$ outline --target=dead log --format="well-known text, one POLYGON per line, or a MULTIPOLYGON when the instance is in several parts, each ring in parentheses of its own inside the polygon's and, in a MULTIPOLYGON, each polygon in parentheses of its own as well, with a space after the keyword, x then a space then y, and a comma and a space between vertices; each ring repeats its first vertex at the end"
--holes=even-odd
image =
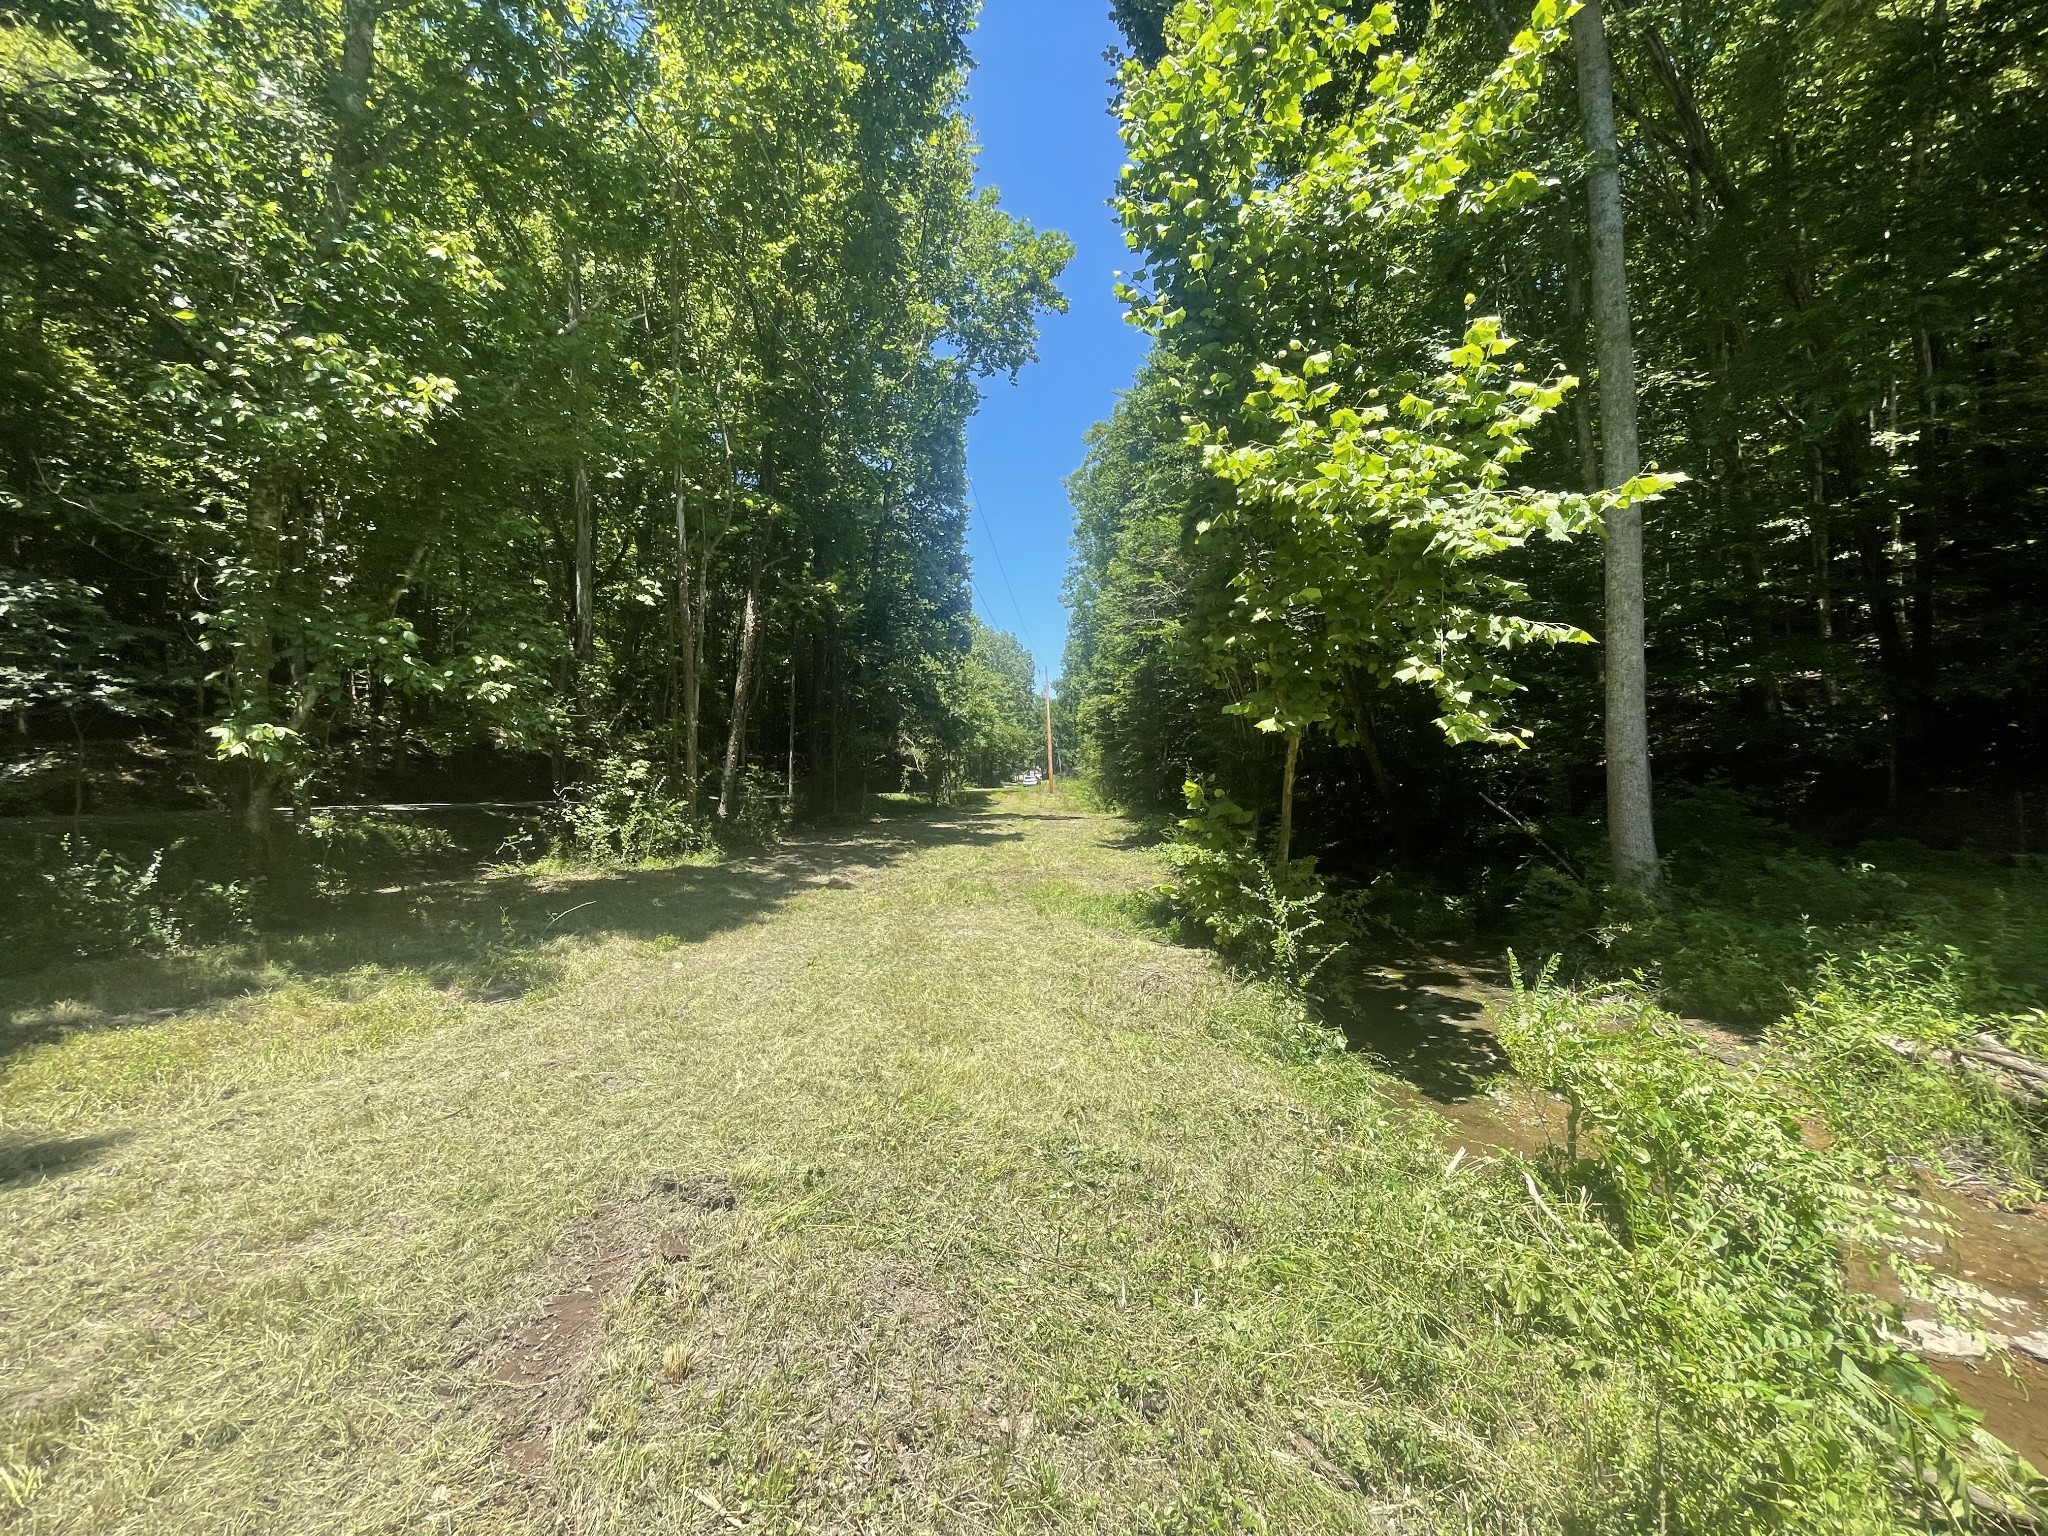
POLYGON ((2048 1104, 2048 1067, 2014 1052, 1990 1035, 1979 1034, 1966 1045, 1940 1046, 1892 1037, 1879 1037, 1886 1047, 1904 1059, 1926 1061, 1983 1078, 2010 1100, 2027 1108, 2048 1104))

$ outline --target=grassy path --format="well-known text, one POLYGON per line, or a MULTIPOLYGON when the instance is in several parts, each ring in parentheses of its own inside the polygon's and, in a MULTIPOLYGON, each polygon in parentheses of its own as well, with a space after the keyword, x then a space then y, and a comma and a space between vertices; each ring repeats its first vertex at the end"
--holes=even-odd
POLYGON ((0 1234, 0 1500, 25 1532, 1325 1531, 1542 1530, 1614 1513, 1601 1468, 1630 1461, 1642 1426, 1615 1394, 1570 1380, 1541 1349, 1504 1334, 1461 1262, 1484 1228, 1458 1209, 1473 1182, 1352 1063, 1289 1064, 1286 1009, 1147 927, 1144 895, 1160 870, 1116 820, 1018 795, 958 816, 906 817, 734 866, 490 881, 390 894, 341 937, 175 966, 139 960, 56 979, 10 999, 0 1234))

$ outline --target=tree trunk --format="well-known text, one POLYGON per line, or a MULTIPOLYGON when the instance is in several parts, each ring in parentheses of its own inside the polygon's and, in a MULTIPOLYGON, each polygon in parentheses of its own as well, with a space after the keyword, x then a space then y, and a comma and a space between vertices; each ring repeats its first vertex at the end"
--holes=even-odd
POLYGON ((1564 238, 1565 258, 1564 266, 1568 322, 1565 337, 1568 354, 1564 361, 1581 382, 1572 394, 1573 423, 1581 483, 1589 494, 1600 489, 1600 473, 1592 410, 1587 351, 1587 281, 1577 234, 1567 219, 1564 238))
POLYGON ((328 189, 330 228, 337 238, 349 220, 362 172, 370 162, 368 91, 375 58, 377 28, 381 7, 376 0, 353 0, 344 11, 342 48, 337 71, 328 88, 337 128, 328 189))
POLYGON ((578 452, 572 475, 575 526, 574 581, 574 649, 579 668, 588 664, 594 652, 594 517, 586 457, 578 452))
POLYGON ((1351 671, 1345 668, 1341 676, 1342 687, 1361 749, 1376 789, 1391 813, 1398 809, 1393 778, 1381 753, 1366 710, 1351 671))
MULTIPOLYGON (((258 484, 249 496, 247 553, 257 589, 254 619, 240 640, 233 673, 229 711, 247 716, 252 710, 267 723, 274 715, 273 672, 277 661, 276 620, 284 557, 284 494, 275 484, 258 484)), ((242 819, 252 857, 259 870, 269 867, 275 845, 274 808, 280 765, 251 756, 247 757, 242 819)))
POLYGON ((1691 169, 1708 182, 1723 213, 1734 213, 1741 207, 1739 194, 1690 87, 1655 27, 1644 25, 1641 36, 1653 71, 1661 83, 1678 119, 1691 169))
POLYGON ((1289 864, 1292 827, 1293 797, 1301 733, 1296 728, 1288 733, 1284 764, 1275 859, 1275 872, 1283 875, 1289 864))
POLYGON ((575 690, 580 697, 584 681, 583 672, 594 651, 594 589, 595 527, 587 460, 581 445, 582 421, 580 342, 582 311, 580 288, 580 257, 572 251, 567 258, 566 289, 566 329, 570 338, 569 386, 572 430, 578 441, 572 468, 574 543, 571 591, 572 601, 572 656, 576 671, 575 690))
POLYGON ((750 583, 742 618, 739 655, 735 677, 730 726, 724 760, 717 814, 720 820, 729 819, 735 807, 735 791, 743 757, 747 716, 758 644, 759 623, 758 619, 760 575, 757 569, 750 583))
POLYGON ((697 600, 688 525, 688 502, 682 421, 682 387, 685 357, 685 294, 682 251, 672 253, 668 275, 670 391, 670 428, 674 437, 673 494, 675 527, 677 623, 675 709, 681 723, 684 796, 694 818, 696 812, 700 773, 701 623, 706 602, 697 600))
POLYGON ((674 496, 676 531, 677 587, 679 611, 680 711, 682 716, 684 792, 694 814, 700 773, 700 748, 699 744, 701 651, 698 643, 701 605, 694 600, 683 469, 679 461, 674 472, 674 496))
POLYGON ((808 679, 808 716, 805 743, 806 774, 809 786, 807 801, 813 811, 834 804, 829 785, 828 754, 833 746, 828 715, 828 652, 826 620, 814 616, 808 679))
POLYGON ((82 817, 84 812, 88 774, 88 757, 86 741, 76 706, 72 704, 66 707, 75 743, 74 778, 74 818, 82 817))
MULTIPOLYGON (((1595 342, 1598 365, 1602 470, 1609 488, 1632 480, 1640 470, 1635 373, 1611 69, 1601 0, 1587 0, 1570 22, 1576 56, 1581 110, 1589 161, 1587 172, 1595 342)), ((1605 553, 1605 739, 1610 850, 1615 879, 1647 890, 1656 887, 1657 871, 1647 719, 1642 513, 1639 506, 1614 510, 1607 518, 1605 553)))

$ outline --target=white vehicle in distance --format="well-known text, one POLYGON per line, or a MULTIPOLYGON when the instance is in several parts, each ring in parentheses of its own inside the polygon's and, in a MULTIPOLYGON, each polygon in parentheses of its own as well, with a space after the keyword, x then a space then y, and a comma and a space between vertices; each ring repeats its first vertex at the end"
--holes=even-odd
POLYGON ((1042 775, 1035 770, 1028 770, 1017 776, 1014 782, 1019 785, 1030 786, 1039 784, 1042 780, 1042 775))

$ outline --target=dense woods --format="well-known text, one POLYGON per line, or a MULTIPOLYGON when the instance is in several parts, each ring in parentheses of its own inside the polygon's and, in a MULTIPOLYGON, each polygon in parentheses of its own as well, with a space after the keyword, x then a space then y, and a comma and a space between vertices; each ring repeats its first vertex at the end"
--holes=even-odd
POLYGON ((476 6, 372 0, 211 6, 58 0, 11 11, 0 24, 0 699, 10 721, 5 792, 11 808, 67 811, 206 802, 238 809, 260 839, 285 801, 426 789, 440 797, 542 792, 621 755, 654 764, 690 814, 733 815, 750 762, 797 774, 802 801, 828 814, 868 791, 1022 766, 975 725, 1011 658, 974 636, 964 556, 964 425, 981 379, 1024 365, 1071 246, 1012 218, 974 184, 970 131, 961 111, 967 0, 476 6))
MULTIPOLYGON (((1150 351, 1072 478, 1071 628, 1060 695, 969 600, 966 425, 985 384, 1029 365, 1073 248, 980 188, 964 93, 977 0, 27 0, 0 16, 0 1512, 20 1531, 766 1531, 1918 1536, 2048 1530, 2048 861, 2039 853, 2048 702, 2048 145, 2042 0, 1414 0, 1087 0, 1123 28, 1113 98, 1127 159, 1110 204, 1136 258, 1116 295, 1150 351), (1045 754, 1059 779, 976 795, 1045 754)), ((1052 165, 1084 154, 1042 54, 1011 39, 1009 91, 975 98, 1052 165)))
POLYGON ((1119 4, 1130 51, 1119 94, 1130 159, 1119 204, 1141 264, 1129 301, 1157 342, 1146 376, 1096 434, 1073 488, 1079 523, 1068 684, 1106 786, 1130 805, 1172 809, 1189 774, 1223 787, 1277 830, 1295 752, 1296 844, 1357 869, 1397 844, 1442 848, 1519 818, 1577 817, 1601 804, 1605 645, 1521 641, 1612 638, 1601 567, 1627 514, 1568 498, 1625 482, 1623 404, 1640 414, 1640 461, 1665 472, 1646 511, 1647 726, 1659 786, 1725 784, 1835 833, 1900 832, 2024 851, 2044 759, 2043 492, 2048 145, 2039 108, 2045 13, 2025 3, 1627 5, 1605 16, 1636 387, 1600 365, 1596 150, 1585 89, 1590 9, 1525 16, 1474 2, 1373 11, 1285 1, 1184 9, 1119 4), (1496 363, 1522 369, 1512 464, 1486 469, 1452 433, 1477 399, 1454 352, 1481 318, 1516 345, 1496 363), (1433 558, 1501 585, 1478 602, 1416 566, 1422 609, 1385 572, 1435 539, 1433 558), (1475 513, 1474 496, 1512 487, 1562 503, 1519 530, 1475 513), (1475 699, 1521 736, 1529 751, 1463 749, 1475 699), (1438 463, 1425 494, 1389 451, 1402 429, 1438 463), (1478 531, 1483 560, 1448 549, 1478 531), (1333 509, 1354 531, 1332 544, 1333 509))

